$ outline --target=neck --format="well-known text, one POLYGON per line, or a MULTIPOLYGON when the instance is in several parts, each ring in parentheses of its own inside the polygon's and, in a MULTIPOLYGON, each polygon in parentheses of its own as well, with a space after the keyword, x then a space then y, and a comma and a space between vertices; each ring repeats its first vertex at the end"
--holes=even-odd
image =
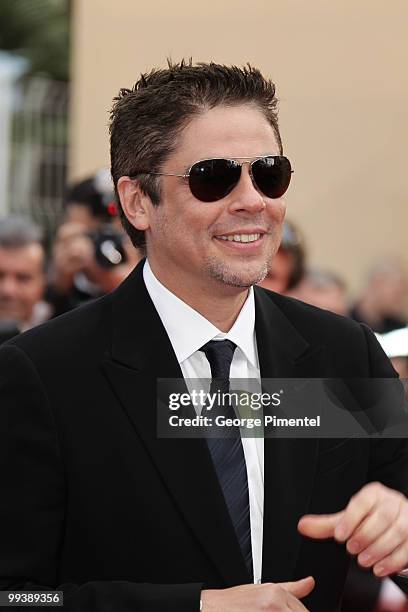
POLYGON ((207 279, 205 284, 197 282, 192 284, 190 279, 186 279, 183 283, 179 277, 176 282, 169 276, 162 275, 159 270, 155 269, 154 265, 149 259, 149 264, 155 277, 170 291, 209 321, 222 332, 227 332, 231 329, 237 318, 248 296, 248 289, 229 286, 224 284, 220 281, 207 279))

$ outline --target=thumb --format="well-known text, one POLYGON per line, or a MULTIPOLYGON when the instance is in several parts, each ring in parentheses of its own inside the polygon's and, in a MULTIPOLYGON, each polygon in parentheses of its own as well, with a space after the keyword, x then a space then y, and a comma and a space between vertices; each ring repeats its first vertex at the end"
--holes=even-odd
POLYGON ((315 585, 315 581, 313 577, 309 575, 309 577, 292 582, 280 583, 279 584, 283 589, 287 591, 293 595, 297 598, 302 598, 307 596, 314 589, 315 585))
POLYGON ((306 515, 301 518, 298 524, 298 529, 301 534, 314 539, 320 539, 333 538, 335 529, 337 525, 340 521, 344 514, 344 512, 339 512, 337 513, 322 515, 306 515))

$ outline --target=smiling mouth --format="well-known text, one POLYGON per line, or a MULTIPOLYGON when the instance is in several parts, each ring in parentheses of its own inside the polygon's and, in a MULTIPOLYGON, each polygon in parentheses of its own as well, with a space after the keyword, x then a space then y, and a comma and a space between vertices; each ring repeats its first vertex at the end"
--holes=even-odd
POLYGON ((261 238, 262 234, 258 233, 252 234, 244 234, 224 235, 216 236, 217 239, 226 241, 242 243, 248 243, 255 242, 261 238))

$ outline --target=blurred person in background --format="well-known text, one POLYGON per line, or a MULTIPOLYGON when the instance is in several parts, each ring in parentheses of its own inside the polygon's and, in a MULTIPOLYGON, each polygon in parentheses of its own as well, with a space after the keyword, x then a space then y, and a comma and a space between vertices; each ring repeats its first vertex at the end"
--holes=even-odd
POLYGON ((296 293, 296 297, 305 302, 346 317, 348 311, 346 283, 334 273, 327 270, 312 269, 307 271, 304 277, 297 288, 296 293))
POLYGON ((408 276, 406 270, 398 259, 384 258, 375 264, 368 273, 365 286, 350 312, 350 316, 357 321, 365 323, 377 333, 383 334, 405 326, 407 322, 404 312, 407 304, 408 294, 408 276))
POLYGON ((138 262, 141 256, 134 248, 121 226, 109 171, 102 169, 92 176, 71 186, 66 198, 64 219, 57 232, 53 248, 51 268, 51 281, 47 291, 47 298, 53 309, 53 316, 57 316, 85 302, 110 292, 120 284, 138 262))
POLYGON ((268 273, 264 280, 259 283, 261 287, 281 294, 292 295, 295 290, 302 279, 305 271, 305 263, 306 255, 303 241, 297 228, 292 222, 285 220, 281 244, 271 263, 268 273))
POLYGON ((8 217, 0 221, 0 343, 15 335, 32 327, 48 319, 50 314, 50 309, 42 299, 45 286, 45 254, 42 242, 42 233, 40 228, 29 220, 21 217, 8 217))

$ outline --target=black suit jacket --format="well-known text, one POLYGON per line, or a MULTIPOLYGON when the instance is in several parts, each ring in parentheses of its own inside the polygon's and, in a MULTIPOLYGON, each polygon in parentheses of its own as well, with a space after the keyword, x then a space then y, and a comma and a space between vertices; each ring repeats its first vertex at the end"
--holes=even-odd
MULTIPOLYGON (((201 588, 223 588, 249 582, 249 577, 204 440, 157 439, 156 432, 156 377, 182 377, 174 351, 143 283, 142 263, 114 293, 26 333, 0 349, 0 440, 2 492, 0 498, 0 588, 63 588, 66 609, 84 612, 198 611, 201 588)), ((349 562, 345 549, 333 541, 310 541, 297 534, 297 523, 302 514, 335 512, 344 508, 352 495, 368 481, 377 480, 407 493, 407 442, 396 440, 266 440, 265 445, 265 481, 263 582, 279 582, 314 575, 317 587, 305 602, 311 611, 331 612, 338 609, 349 562)), ((369 330, 357 323, 255 287, 256 333, 262 377, 392 376, 396 375, 369 330)))

